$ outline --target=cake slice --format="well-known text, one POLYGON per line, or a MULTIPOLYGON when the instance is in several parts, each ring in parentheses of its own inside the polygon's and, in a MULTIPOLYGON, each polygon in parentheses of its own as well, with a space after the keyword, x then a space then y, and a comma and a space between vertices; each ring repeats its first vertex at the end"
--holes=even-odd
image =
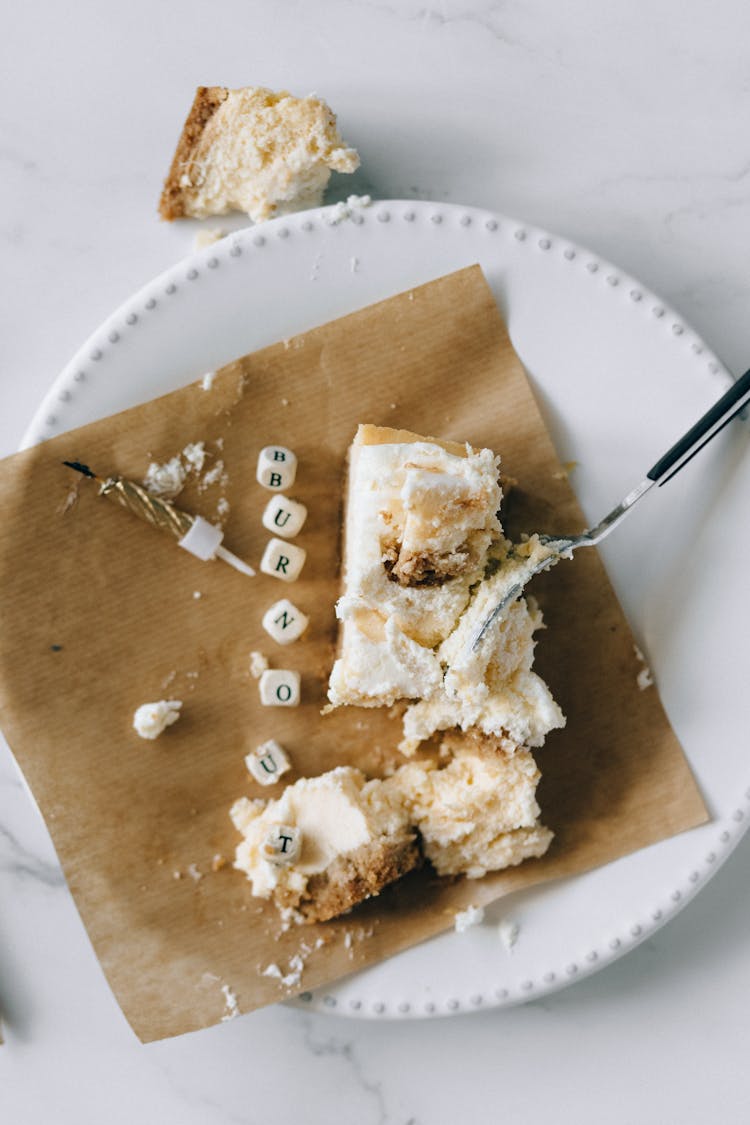
POLYGON ((284 91, 277 93, 262 87, 249 87, 231 90, 223 87, 199 87, 183 130, 162 192, 159 209, 165 220, 189 217, 201 218, 240 210, 257 222, 280 214, 320 205, 332 171, 353 172, 360 164, 356 151, 344 144, 338 130, 335 116, 326 103, 312 94, 299 99, 284 91))
POLYGON ((565 722, 544 681, 532 670, 535 632, 542 626, 542 617, 532 598, 513 601, 495 623, 475 655, 468 642, 476 626, 516 580, 535 544, 514 546, 504 537, 498 514, 502 498, 497 457, 490 451, 424 437, 407 431, 361 425, 350 448, 344 540, 343 590, 336 609, 340 620, 339 651, 330 676, 328 695, 331 705, 388 706, 401 699, 411 701, 404 715, 403 751, 409 753, 436 732, 454 727, 512 739, 517 744, 540 745, 549 731, 565 722))
POLYGON ((273 900, 284 916, 307 922, 325 921, 343 913, 419 865, 422 859, 404 800, 397 788, 376 780, 367 781, 361 771, 344 765, 314 778, 303 778, 288 787, 278 799, 267 802, 242 798, 231 807, 231 818, 243 837, 236 851, 235 867, 244 872, 252 884, 252 895, 273 900), (270 832, 282 825, 299 834, 299 854, 291 863, 281 864, 268 858, 266 842, 270 832))
POLYGON ((484 576, 490 546, 502 538, 497 514, 502 499, 496 457, 488 450, 474 451, 470 447, 423 438, 409 432, 361 424, 350 449, 344 541, 343 593, 336 606, 341 625, 339 654, 330 676, 329 699, 333 705, 352 704, 363 706, 390 705, 399 698, 425 698, 436 691, 444 678, 435 647, 454 630, 469 601, 471 587, 484 576))

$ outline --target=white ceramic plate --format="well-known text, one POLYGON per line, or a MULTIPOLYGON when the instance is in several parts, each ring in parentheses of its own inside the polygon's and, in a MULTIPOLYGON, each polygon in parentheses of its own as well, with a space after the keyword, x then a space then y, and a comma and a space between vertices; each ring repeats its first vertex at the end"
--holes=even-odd
MULTIPOLYGON (((330 207, 243 230, 183 261, 141 290, 100 327, 56 380, 24 437, 24 446, 172 390, 250 351, 471 263, 480 262, 499 302, 563 461, 579 462, 571 480, 589 520, 597 519, 629 490, 663 451, 724 390, 729 378, 721 363, 681 319, 639 283, 580 247, 504 216, 451 205, 394 201, 374 204, 337 223, 330 207)), ((744 645, 750 618, 743 578, 750 549, 750 528, 744 516, 750 487, 747 425, 737 421, 668 487, 653 494, 604 547, 604 560, 710 808, 712 823, 580 877, 518 894, 488 910, 486 923, 461 935, 449 933, 299 1001, 309 1006, 359 1016, 423 1016, 512 1004, 556 989, 602 967, 640 942, 679 910, 710 877, 740 838, 750 814, 750 765, 746 762, 744 645), (521 928, 512 954, 503 946, 494 923, 501 918, 512 918, 521 928)))

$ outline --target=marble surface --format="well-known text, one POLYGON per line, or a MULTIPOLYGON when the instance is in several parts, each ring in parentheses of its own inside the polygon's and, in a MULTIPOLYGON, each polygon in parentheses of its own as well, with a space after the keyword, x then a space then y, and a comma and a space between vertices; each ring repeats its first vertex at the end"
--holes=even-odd
MULTIPOLYGON (((192 248, 193 226, 160 224, 154 203, 195 84, 260 84, 322 93, 337 110, 344 137, 360 149, 364 164, 352 183, 336 184, 331 199, 348 192, 454 201, 508 212, 579 241, 633 274, 675 306, 737 374, 748 366, 750 293, 750 86, 746 58, 750 13, 741 0, 625 6, 585 0, 484 3, 480 0, 260 2, 71 3, 31 2, 17 6, 0 44, 4 112, 0 116, 0 239, 3 300, 0 304, 0 455, 12 452, 50 380, 93 328, 135 288, 192 248)), ((748 838, 689 908, 645 944, 606 971, 548 998, 515 1009, 429 1022, 355 1022, 278 1006, 184 1038, 142 1047, 120 1014, 91 949, 48 839, 4 744, 0 744, 0 1001, 6 1043, 0 1048, 0 1107, 13 1125, 155 1122, 183 1125, 276 1122, 438 1125, 473 1116, 517 1122, 530 1115, 612 1123, 741 1120, 746 1112, 746 998, 750 984, 748 838)))

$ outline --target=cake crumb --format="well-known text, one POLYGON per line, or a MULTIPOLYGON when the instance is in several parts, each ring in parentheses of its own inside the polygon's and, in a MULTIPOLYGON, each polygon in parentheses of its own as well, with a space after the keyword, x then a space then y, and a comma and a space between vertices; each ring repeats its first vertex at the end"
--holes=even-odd
POLYGON ((652 671, 646 662, 645 657, 638 645, 634 644, 634 648, 635 658, 645 666, 637 673, 636 682, 639 690, 644 691, 649 687, 654 685, 654 680, 652 671))
POLYGON ((227 516, 230 510, 230 505, 228 501, 225 497, 221 497, 218 501, 216 507, 217 514, 221 517, 227 516))
POLYGON ((133 728, 140 737, 147 740, 154 740, 160 736, 166 728, 176 722, 180 716, 182 701, 178 700, 162 700, 155 702, 142 704, 135 711, 132 723, 133 728))
POLYGON ((195 599, 199 599, 202 597, 202 593, 199 591, 194 591, 193 594, 193 598, 195 599))
POLYGON ((345 202, 339 202, 332 208, 327 218, 329 225, 334 226, 348 219, 355 217, 357 212, 362 209, 368 207, 372 204, 372 198, 368 195, 350 195, 345 202))
MULTIPOLYGON (((305 961, 314 949, 303 942, 300 952, 291 957, 286 973, 273 961, 260 971, 262 976, 277 979, 284 988, 293 988, 300 984, 305 966, 305 961)), ((324 944, 323 939, 318 939, 314 948, 319 948, 324 944)))
POLYGON ((484 908, 477 906, 471 905, 465 909, 455 914, 454 919, 454 928, 457 933, 462 933, 472 927, 481 923, 484 919, 484 908))
POLYGON ((577 466, 579 462, 572 460, 562 464, 560 468, 552 473, 553 479, 562 480, 567 480, 572 472, 577 466))
POLYGON ((290 405, 290 401, 286 398, 282 398, 281 401, 281 405, 285 407, 289 406, 290 405))
POLYGON ((187 873, 193 881, 197 882, 201 880, 203 876, 201 872, 195 863, 190 863, 187 868, 187 873))
POLYGON ((268 659, 261 653, 253 650, 250 654, 250 674, 258 680, 269 667, 268 659))
POLYGON ((197 250, 203 249, 215 244, 223 238, 226 233, 223 229, 217 228, 202 228, 196 234, 194 240, 194 249, 197 250))
POLYGON ((186 471, 178 454, 165 463, 150 462, 143 483, 147 491, 152 495, 168 499, 174 499, 183 488, 186 476, 186 471))
POLYGON ((225 1001, 225 1011, 221 1018, 222 1022, 230 1020, 234 1018, 240 1014, 237 996, 228 984, 222 984, 221 988, 225 1001))
POLYGON ((199 486, 199 490, 202 491, 213 485, 218 483, 225 487, 228 482, 228 477, 225 472, 223 460, 219 459, 212 468, 205 473, 199 486))
POLYGON ((228 862, 225 856, 217 852, 212 859, 211 868, 213 872, 217 872, 226 867, 228 862))
POLYGON ((510 953, 516 944, 520 931, 520 925, 512 919, 503 919, 498 926, 498 934, 502 944, 506 951, 510 953))
POLYGON ((182 872, 178 869, 173 871, 172 875, 174 880, 178 880, 182 879, 182 872))
POLYGON ((391 410, 396 410, 397 408, 397 403, 393 402, 389 404, 391 410))
POLYGON ((188 464, 188 471, 193 470, 199 473, 202 469, 205 461, 206 452, 205 450, 204 441, 190 443, 185 446, 181 453, 182 459, 188 464))

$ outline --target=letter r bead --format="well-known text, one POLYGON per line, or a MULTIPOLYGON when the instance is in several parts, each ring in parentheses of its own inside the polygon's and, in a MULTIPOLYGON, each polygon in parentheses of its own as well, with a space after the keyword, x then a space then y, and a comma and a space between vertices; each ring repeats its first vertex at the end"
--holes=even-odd
POLYGON ((296 545, 274 538, 269 541, 264 551, 259 568, 264 573, 288 582, 293 582, 298 578, 306 558, 306 551, 296 545))
POLYGON ((299 610, 287 599, 282 599, 275 603, 267 610, 262 619, 262 624, 267 633, 280 645, 286 645, 296 640, 303 634, 309 623, 309 618, 299 610))

